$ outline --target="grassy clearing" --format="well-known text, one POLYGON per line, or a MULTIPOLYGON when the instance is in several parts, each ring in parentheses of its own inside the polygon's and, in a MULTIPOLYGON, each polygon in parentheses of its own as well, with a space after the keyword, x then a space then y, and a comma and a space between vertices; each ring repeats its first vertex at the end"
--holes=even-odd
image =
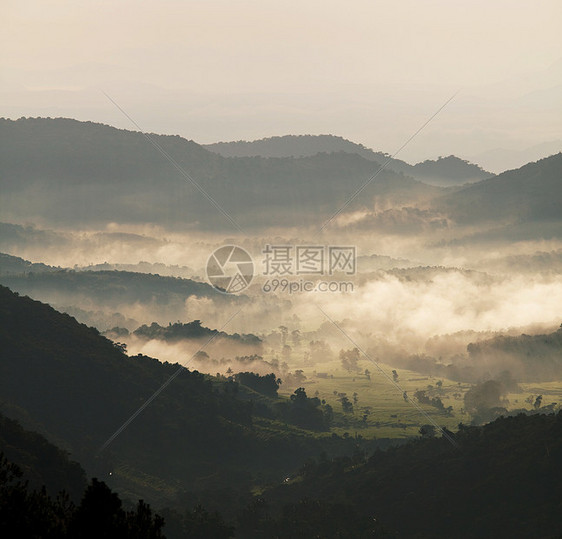
MULTIPOLYGON (((380 365, 390 379, 386 377, 372 364, 365 361, 359 362, 363 373, 367 368, 370 372, 370 379, 363 374, 353 374, 343 370, 339 359, 303 369, 306 380, 301 384, 309 396, 317 396, 331 405, 335 413, 333 431, 339 434, 347 432, 351 435, 359 434, 365 437, 378 437, 403 438, 418 435, 420 426, 430 423, 428 416, 437 424, 454 430, 461 421, 467 422, 470 417, 462 413, 464 393, 470 388, 470 384, 460 384, 441 378, 442 387, 436 387, 439 379, 406 370, 396 369, 400 390, 389 380, 393 380, 392 368, 385 365, 380 365), (420 406, 427 416, 422 413, 403 398, 403 390, 412 399, 416 390, 426 390, 428 396, 440 398, 445 407, 452 406, 453 410, 451 416, 431 406, 425 405, 420 406), (344 413, 337 393, 344 393, 353 404, 353 413, 344 413), (328 377, 319 377, 317 373, 326 373, 328 377)), ((281 386, 280 394, 289 395, 295 388, 281 386)))
POLYGON ((511 409, 522 408, 532 409, 532 404, 527 399, 534 401, 538 395, 542 395, 542 407, 554 404, 562 404, 562 381, 556 381, 552 382, 528 383, 519 383, 520 393, 510 393, 507 397, 509 400, 511 409))
MULTIPOLYGON (((419 435, 419 427, 430 422, 427 416, 438 425, 456 431, 459 423, 470 423, 472 417, 464 411, 464 395, 472 386, 467 383, 460 383, 445 379, 420 374, 412 371, 397 369, 399 390, 391 381, 393 368, 383 364, 379 365, 388 377, 384 376, 373 364, 366 361, 359 361, 362 373, 367 368, 370 372, 370 380, 363 374, 353 374, 343 370, 339 359, 307 367, 301 367, 307 379, 300 385, 304 387, 309 397, 316 396, 330 404, 334 410, 334 421, 332 431, 342 435, 346 432, 353 436, 357 434, 367 438, 404 438, 419 435), (429 405, 420 405, 426 416, 404 399, 402 391, 406 391, 408 397, 413 398, 416 390, 424 390, 430 398, 439 397, 445 408, 451 406, 453 410, 449 415, 429 405), (353 404, 353 413, 344 413, 337 393, 344 393, 353 404), (325 373, 327 377, 319 377, 317 373, 325 373), (357 399, 354 403, 354 393, 357 399)), ((507 395, 510 410, 525 408, 530 410, 534 407, 526 399, 532 396, 542 395, 542 407, 554 403, 562 404, 562 385, 559 381, 547 383, 519 384, 520 392, 507 395)), ((281 385, 280 395, 290 395, 295 388, 281 385)))

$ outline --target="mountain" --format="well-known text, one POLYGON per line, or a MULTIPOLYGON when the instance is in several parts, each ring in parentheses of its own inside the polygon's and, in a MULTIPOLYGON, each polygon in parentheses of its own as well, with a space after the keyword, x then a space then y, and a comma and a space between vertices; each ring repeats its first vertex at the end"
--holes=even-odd
POLYGON ((162 263, 150 263, 143 260, 135 264, 111 264, 106 262, 99 264, 95 264, 74 268, 79 271, 122 271, 140 273, 153 274, 161 276, 188 278, 194 274, 193 268, 185 266, 174 265, 170 265, 162 263))
POLYGON ((507 171, 497 176, 463 188, 453 193, 445 195, 432 201, 433 207, 447 214, 458 223, 465 224, 488 223, 492 222, 506 224, 560 222, 562 216, 560 208, 562 208, 562 152, 512 171, 507 171))
MULTIPOLYGON (((124 498, 146 500, 183 509, 202 503, 212 511, 219 507, 227 520, 234 523, 238 537, 309 537, 315 534, 325 537, 557 537, 562 531, 559 515, 562 483, 562 414, 505 417, 483 427, 459 426, 459 432, 435 439, 429 427, 421 429, 422 438, 390 448, 381 441, 368 443, 360 437, 315 433, 293 426, 273 413, 279 407, 289 420, 302 421, 305 409, 320 411, 317 403, 298 389, 291 400, 276 397, 277 380, 244 372, 239 383, 231 379, 205 376, 144 356, 128 357, 120 347, 51 307, 0 287, 0 401, 5 415, 38 432, 67 451, 91 474, 103 479, 124 498), (116 430, 146 403, 150 404, 122 430, 116 430)), ((55 470, 62 470, 54 478, 65 483, 67 469, 78 487, 84 478, 79 467, 67 463, 40 435, 23 432, 13 421, 0 418, 0 446, 8 447, 24 467, 39 460, 40 482, 55 470)), ((172 525, 186 526, 174 511, 161 512, 172 525)), ((184 519, 210 517, 200 507, 197 514, 185 513, 184 519)), ((87 492, 106 488, 94 480, 87 492)), ((3 493, 0 469, 0 502, 3 493)))
POLYGON ((467 348, 470 365, 489 364, 491 358, 495 359, 489 371, 499 371, 502 367, 509 368, 520 381, 542 381, 547 382, 562 378, 562 326, 555 332, 546 334, 511 336, 499 336, 489 339, 469 344, 467 348))
POLYGON ((206 149, 226 157, 303 157, 316 155, 320 153, 337 153, 342 152, 356 154, 368 160, 383 164, 388 161, 386 168, 433 185, 444 186, 459 185, 478 181, 489 178, 492 174, 485 171, 479 166, 454 156, 425 161, 415 165, 411 165, 399 159, 391 158, 389 154, 374 151, 360 144, 355 143, 341 137, 330 135, 286 135, 251 141, 222 142, 204 145, 206 149))
MULTIPOLYGON (((359 155, 368 160, 382 164, 390 158, 389 154, 374 151, 362 145, 334 135, 287 135, 272 137, 253 141, 219 142, 202 146, 210 151, 226 157, 271 157, 282 158, 291 157, 296 158, 313 156, 322 153, 338 153, 342 152, 359 155)), ((411 176, 412 165, 398 159, 390 159, 387 167, 396 172, 411 176)))
POLYGON ((0 533, 4 537, 12 537, 17 532, 17 537, 34 537, 63 539, 81 537, 117 537, 141 539, 157 539, 163 537, 160 532, 164 524, 163 519, 152 511, 149 505, 140 500, 134 510, 125 511, 121 499, 107 487, 105 483, 94 478, 86 488, 85 473, 78 463, 69 461, 67 455, 36 432, 25 430, 16 422, 0 414, 0 533))
MULTIPOLYGON (((359 155, 342 152, 296 158, 225 158, 209 151, 197 144, 177 136, 149 135, 153 142, 162 148, 161 154, 142 133, 116 129, 110 126, 66 119, 39 119, 0 120, 0 175, 3 194, 0 208, 7 221, 42 220, 50 224, 83 226, 110 222, 123 223, 156 223, 170 227, 192 227, 232 230, 232 224, 227 216, 216 208, 217 204, 241 226, 253 227, 279 225, 317 224, 337 210, 361 186, 374 174, 379 165, 359 155), (192 175, 188 179, 177 167, 192 175)), ((439 189, 386 169, 373 180, 351 207, 371 206, 373 199, 394 204, 410 203, 438 195, 439 189)))
POLYGON ((10 461, 16 463, 22 471, 24 479, 29 482, 30 488, 39 489, 44 485, 51 496, 55 496, 64 489, 76 503, 79 500, 86 486, 86 474, 79 464, 69 460, 68 454, 49 442, 46 438, 39 433, 24 429, 18 422, 0 414, 0 453, 10 461))
POLYGON ((538 251, 532 254, 509 255, 501 258, 493 262, 493 270, 500 271, 506 273, 513 271, 514 269, 520 273, 537 274, 537 273, 554 274, 562 274, 562 248, 549 251, 538 251))
MULTIPOLYGON (((274 157, 278 158, 291 157, 309 157, 321 153, 344 152, 357 154, 369 158, 376 153, 360 144, 354 143, 342 137, 331 135, 286 135, 270 137, 252 141, 218 142, 202 146, 210 151, 226 157, 274 157)), ((408 167, 408 163, 404 163, 404 167, 408 167)), ((385 155, 381 153, 379 157, 385 155)))
POLYGON ((186 299, 208 298, 219 309, 228 305, 237 304, 241 305, 249 301, 247 297, 222 294, 209 284, 187 279, 122 271, 88 271, 59 270, 39 273, 0 274, 0 283, 19 293, 56 305, 60 309, 78 317, 81 321, 96 325, 102 331, 117 325, 123 325, 125 320, 122 316, 131 318, 129 326, 137 327, 138 323, 132 318, 145 314, 153 320, 163 320, 167 322, 183 316, 186 310, 186 299))
POLYGON ((479 166, 452 155, 447 157, 441 157, 436 160, 428 160, 414 165, 411 174, 415 178, 433 185, 447 186, 460 185, 467 183, 473 183, 490 178, 492 174, 484 170, 479 166))
POLYGON ((2 275, 32 273, 37 273, 60 270, 61 268, 51 266, 41 263, 33 263, 22 258, 10 255, 4 253, 0 253, 0 275, 2 275))
MULTIPOLYGON (((15 249, 23 249, 24 251, 29 248, 60 249, 68 247, 69 243, 69 239, 62 234, 51 230, 46 230, 30 225, 25 226, 2 222, 0 222, 0 250, 6 253, 15 249)), ((2 264, 8 267, 8 260, 4 259, 2 264)))
POLYGON ((26 294, 56 306, 62 311, 75 317, 82 322, 104 331, 117 326, 133 329, 140 325, 133 317, 140 315, 139 307, 145 309, 151 320, 158 319, 171 320, 184 317, 186 300, 204 298, 212 300, 219 309, 229 304, 244 303, 247 298, 222 294, 206 283, 174 276, 178 273, 191 273, 190 268, 147 263, 131 264, 102 264, 90 267, 108 268, 98 270, 76 267, 72 269, 49 266, 42 263, 32 263, 22 258, 0 253, 0 281, 19 293, 26 294), (119 270, 115 268, 128 268, 132 271, 119 270), (125 316, 123 310, 128 311, 125 316))
POLYGON ((190 277, 194 274, 192 268, 181 266, 166 266, 161 263, 149 263, 140 261, 136 264, 92 264, 87 262, 107 256, 107 252, 118 251, 123 257, 141 261, 143 256, 150 257, 159 249, 169 246, 171 242, 165 238, 158 238, 149 235, 102 230, 84 234, 82 230, 55 229, 43 228, 28 223, 24 226, 10 223, 0 222, 0 252, 6 253, 0 260, 0 272, 9 273, 24 273, 44 271, 60 270, 65 268, 36 264, 32 265, 26 259, 49 258, 62 259, 76 271, 120 270, 180 277, 190 277), (76 265, 80 261, 89 265, 81 266, 76 265), (20 255, 22 259, 13 255, 20 255))
POLYGON ((296 405, 287 399, 267 398, 226 379, 213 378, 144 356, 127 357, 121 348, 88 327, 42 303, 18 295, 0 286, 0 399, 5 414, 20 421, 24 427, 39 431, 81 463, 88 472, 116 486, 129 497, 172 502, 180 489, 190 492, 202 492, 212 489, 247 492, 255 482, 277 480, 296 468, 307 458, 323 451, 338 454, 352 451, 358 442, 334 436, 319 438, 304 430, 276 421, 274 412, 277 402, 285 402, 289 410, 296 405), (147 401, 151 405, 102 451, 101 446, 147 401), (150 399, 164 384, 168 384, 152 403, 150 399))
POLYGON ((454 436, 455 446, 444 438, 426 438, 383 452, 377 452, 366 462, 359 459, 334 461, 321 460, 307 465, 290 484, 275 488, 263 494, 264 502, 274 514, 277 505, 298 499, 353 506, 358 512, 397 532, 399 537, 455 537, 462 538, 485 537, 512 538, 537 537, 559 537, 562 532, 560 517, 560 500, 562 496, 562 414, 508 417, 482 427, 462 427, 454 436))
POLYGON ((173 342, 178 340, 187 339, 195 339, 208 340, 212 338, 228 339, 229 340, 255 346, 261 346, 262 340, 258 337, 252 334, 236 334, 230 335, 224 332, 215 330, 202 326, 199 320, 195 320, 187 324, 177 323, 163 327, 153 322, 150 326, 144 325, 136 329, 133 333, 137 336, 144 339, 155 339, 173 342))
POLYGON ((2 275, 2 283, 20 293, 53 298, 57 296, 59 301, 70 301, 71 297, 79 296, 83 301, 73 301, 76 305, 87 304, 97 301, 105 303, 109 308, 115 308, 124 303, 148 303, 153 302, 162 304, 177 301, 185 302, 190 296, 213 299, 220 303, 243 302, 245 296, 230 296, 222 294, 209 284, 187 279, 124 271, 78 271, 61 269, 51 271, 37 272, 27 272, 18 274, 2 275))

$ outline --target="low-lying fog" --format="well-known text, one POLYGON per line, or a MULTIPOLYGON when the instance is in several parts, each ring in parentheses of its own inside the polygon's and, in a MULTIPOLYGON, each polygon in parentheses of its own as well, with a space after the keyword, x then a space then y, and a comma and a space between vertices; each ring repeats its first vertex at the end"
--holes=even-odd
MULTIPOLYGON (((203 326, 231 333, 258 334, 264 341, 263 349, 254 352, 265 360, 282 359, 283 348, 270 340, 283 325, 291 332, 298 330, 307 341, 323 340, 335 355, 341 348, 352 348, 355 343, 384 362, 413 367, 413 357, 428 357, 439 364, 468 364, 467 345, 493 336, 547 333, 555 331, 562 320, 562 242, 555 240, 507 242, 478 240, 458 241, 463 237, 474 238, 475 230, 455 231, 457 240, 451 235, 378 235, 334 226, 322 235, 307 231, 273 231, 262 236, 245 237, 166 231, 156 227, 125 227, 113 225, 102 231, 56 231, 24 226, 3 235, 1 251, 36 262, 79 270, 128 270, 206 281, 205 266, 212 251, 225 243, 243 246, 254 258, 256 277, 244 293, 250 299, 192 296, 146 297, 121 303, 114 299, 71 289, 37 289, 33 296, 68 311, 81 321, 95 325, 103 331, 119 325, 132 331, 142 324, 201 321, 203 326), (320 277, 324 281, 343 280, 354 285, 351 292, 263 292, 262 287, 271 276, 264 276, 264 245, 307 245, 306 238, 311 237, 310 245, 354 245, 357 249, 357 274, 320 277), (327 319, 323 311, 343 328, 350 340, 327 319)), ((129 353, 141 353, 184 364, 198 349, 202 343, 149 341, 130 336, 125 340, 129 353)), ((209 358, 198 359, 196 367, 212 373, 247 367, 233 358, 253 355, 227 345, 206 349, 209 358)), ((303 343, 293 348, 289 363, 296 368, 301 360, 310 362, 310 352, 303 343)), ((519 366, 503 358, 501 365, 517 374, 519 366)), ((482 364, 482 377, 490 373, 489 364, 482 364)), ((308 280, 302 276, 291 276, 290 281, 308 280)), ((431 367, 422 361, 424 370, 431 367)))

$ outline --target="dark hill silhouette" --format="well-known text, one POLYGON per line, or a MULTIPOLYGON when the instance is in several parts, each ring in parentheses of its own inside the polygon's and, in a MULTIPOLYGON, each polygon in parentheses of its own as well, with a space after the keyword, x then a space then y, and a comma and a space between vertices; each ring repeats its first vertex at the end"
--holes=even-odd
POLYGON ((12 274, 37 273, 60 270, 62 268, 50 266, 42 263, 33 263, 22 258, 14 256, 4 253, 0 253, 0 274, 5 274, 7 275, 12 274))
POLYGON ((48 303, 60 310, 74 316, 80 321, 96 327, 102 331, 119 325, 134 329, 140 324, 133 318, 143 312, 148 320, 175 320, 185 312, 185 302, 190 298, 208 298, 219 309, 232 304, 242 305, 251 300, 245 295, 229 295, 221 293, 209 284, 190 279, 127 271, 108 270, 98 271, 78 271, 66 269, 54 269, 50 271, 26 271, 15 273, 0 271, 0 282, 14 291, 48 303))
POLYGON ((183 369, 177 374, 179 366, 144 356, 128 357, 121 348, 99 334, 97 330, 78 323, 70 316, 57 312, 50 306, 16 294, 0 286, 0 398, 4 413, 19 420, 24 427, 38 430, 71 454, 92 475, 112 483, 135 497, 160 501, 172 499, 179 485, 193 492, 226 487, 244 490, 261 474, 263 480, 282 476, 322 450, 339 453, 351 451, 355 443, 338 437, 321 440, 302 430, 284 424, 278 427, 266 418, 252 415, 252 397, 240 387, 237 392, 227 390, 232 384, 183 369), (105 441, 174 374, 176 378, 105 451, 99 451, 105 441))
POLYGON ((562 379, 562 326, 556 331, 548 334, 509 336, 499 335, 495 337, 469 344, 467 348, 470 363, 474 365, 485 362, 489 363, 493 361, 495 371, 499 370, 502 361, 511 360, 514 365, 511 369, 516 372, 519 380, 532 381, 549 381, 562 379))
POLYGON ((415 164, 410 174, 415 178, 433 185, 450 186, 478 182, 494 176, 477 165, 476 165, 452 155, 445 157, 441 157, 436 160, 428 160, 415 164))
MULTIPOLYGON (((116 129, 110 126, 66 119, 40 119, 0 120, 0 173, 3 195, 0 207, 7 220, 43 218, 50 223, 73 225, 113 222, 152 222, 174 227, 191 225, 206 228, 232 228, 228 221, 213 206, 141 133, 116 129)), ((288 158, 224 158, 178 136, 151 135, 156 142, 215 200, 243 226, 319 223, 339 208, 378 168, 379 164, 356 154, 344 153, 318 154, 300 159, 288 158)), ((352 207, 370 206, 374 197, 392 203, 410 203, 439 194, 439 190, 387 169, 369 185, 352 207)))
MULTIPOLYGON (((273 529, 278 537, 298 537, 299 530, 309 536, 321 529, 324 536, 388 537, 383 528, 397 531, 400 536, 463 537, 558 537, 562 531, 559 515, 562 484, 562 414, 517 416, 501 419, 483 427, 462 427, 454 436, 456 446, 425 429, 424 438, 386 451, 376 451, 369 459, 360 438, 312 437, 308 432, 253 415, 249 388, 239 387, 240 396, 229 393, 219 380, 184 370, 103 453, 98 448, 178 367, 143 356, 129 357, 97 332, 45 305, 0 287, 0 399, 5 414, 19 417, 22 424, 33 424, 50 438, 59 440, 85 468, 135 500, 138 495, 169 502, 178 483, 186 489, 181 498, 185 507, 202 498, 230 513, 241 537, 267 536, 273 529), (341 457, 325 454, 302 465, 306 458, 342 444, 354 450, 353 456, 341 457), (271 485, 252 500, 249 492, 257 473, 271 485), (300 473, 292 473, 301 464, 300 473)), ((21 461, 39 439, 34 434, 22 441, 19 432, 6 435, 17 444, 21 461)))
POLYGON ((299 499, 318 500, 322 503, 349 504, 362 514, 397 532, 399 537, 453 537, 464 538, 485 537, 512 538, 541 537, 559 537, 562 532, 559 503, 562 498, 562 413, 503 418, 483 427, 463 427, 455 436, 458 447, 453 446, 444 438, 422 439, 397 448, 375 453, 367 462, 345 460, 310 462, 292 484, 279 487, 262 496, 272 512, 280 505, 299 499))
POLYGON ((215 330, 202 326, 200 320, 195 320, 186 324, 178 323, 170 324, 165 327, 153 322, 150 326, 144 325, 136 329, 133 333, 137 336, 146 339, 158 339, 172 342, 177 340, 186 339, 200 339, 225 338, 233 341, 258 346, 263 342, 260 338, 252 334, 237 334, 229 335, 228 333, 215 330))
MULTIPOLYGON (((24 430, 14 422, 0 416, 0 429, 8 429, 8 437, 22 445, 28 453, 15 455, 20 459, 16 462, 2 454, 2 441, 0 437, 0 532, 3 537, 35 537, 64 539, 94 537, 116 537, 142 539, 158 539, 165 537, 160 533, 165 521, 158 515, 153 513, 149 505, 140 500, 134 509, 126 511, 119 496, 111 491, 104 482, 94 478, 85 489, 84 473, 76 463, 65 462, 64 453, 35 433, 24 430), (37 488, 35 480, 46 473, 45 482, 37 488), (51 487, 56 484, 65 486, 54 494, 51 487), (76 478, 67 477, 69 471, 76 478), (58 477, 53 477, 53 472, 58 473, 58 477), (76 493, 77 484, 81 489, 76 493)), ((212 531, 221 529, 214 526, 212 531)))
POLYGON ((61 270, 2 275, 2 283, 19 293, 34 296, 49 301, 57 296, 60 302, 65 295, 67 299, 79 297, 87 304, 93 301, 102 302, 113 309, 125 303, 141 302, 139 303, 153 302, 162 304, 176 300, 184 302, 190 296, 211 298, 220 303, 241 302, 245 300, 245 296, 231 296, 222 294, 209 284, 187 279, 124 271, 78 271, 62 269, 61 270))
POLYGON ((473 164, 454 156, 425 161, 412 166, 401 159, 391 158, 389 154, 372 150, 361 144, 355 143, 341 137, 332 135, 286 135, 251 141, 222 142, 204 145, 206 149, 226 157, 249 157, 253 156, 270 157, 304 157, 311 156, 321 153, 343 152, 359 155, 364 158, 382 164, 388 162, 387 168, 396 172, 401 173, 422 181, 437 185, 446 186, 458 185, 469 182, 474 182, 489 178, 492 174, 483 170, 477 165, 473 164))
POLYGON ((86 486, 86 474, 80 465, 76 462, 70 461, 66 453, 51 443, 39 433, 24 429, 18 422, 0 414, 0 453, 10 461, 16 463, 22 471, 24 480, 28 481, 31 488, 38 489, 45 486, 50 496, 56 496, 60 491, 65 490, 75 502, 78 502, 86 486))
POLYGON ((459 223, 502 222, 507 224, 512 223, 561 221, 562 215, 562 152, 512 171, 507 171, 497 176, 466 187, 454 193, 446 195, 433 201, 433 206, 448 214, 459 223))
MULTIPOLYGON (((383 164, 390 156, 382 152, 376 152, 360 144, 355 143, 339 136, 331 135, 287 135, 283 136, 276 136, 253 141, 220 142, 202 146, 208 150, 226 157, 272 157, 281 158, 292 157, 296 158, 303 157, 309 157, 321 153, 337 153, 342 152, 359 155, 366 159, 383 164)), ((391 159, 388 168, 400 173, 411 175, 412 165, 398 159, 391 159)))

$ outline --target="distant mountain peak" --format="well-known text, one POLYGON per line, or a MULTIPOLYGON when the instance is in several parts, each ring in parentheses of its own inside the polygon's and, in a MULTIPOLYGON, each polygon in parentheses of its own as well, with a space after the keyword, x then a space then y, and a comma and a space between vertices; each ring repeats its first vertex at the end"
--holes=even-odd
POLYGON ((207 149, 224 157, 269 157, 285 158, 290 157, 297 158, 308 157, 322 153, 333 153, 342 152, 355 154, 381 165, 386 164, 385 168, 407 175, 424 182, 439 186, 450 186, 479 181, 494 176, 479 166, 455 156, 440 157, 436 160, 427 160, 414 165, 393 157, 387 153, 373 150, 362 144, 353 142, 340 136, 328 134, 318 135, 310 135, 292 135, 274 136, 252 141, 220 142, 203 146, 207 149))
POLYGON ((413 174, 416 178, 431 184, 439 185, 443 186, 477 182, 492 177, 493 174, 484 170, 478 165, 453 155, 450 155, 445 157, 441 156, 436 160, 426 160, 416 164, 413 168, 413 174))

